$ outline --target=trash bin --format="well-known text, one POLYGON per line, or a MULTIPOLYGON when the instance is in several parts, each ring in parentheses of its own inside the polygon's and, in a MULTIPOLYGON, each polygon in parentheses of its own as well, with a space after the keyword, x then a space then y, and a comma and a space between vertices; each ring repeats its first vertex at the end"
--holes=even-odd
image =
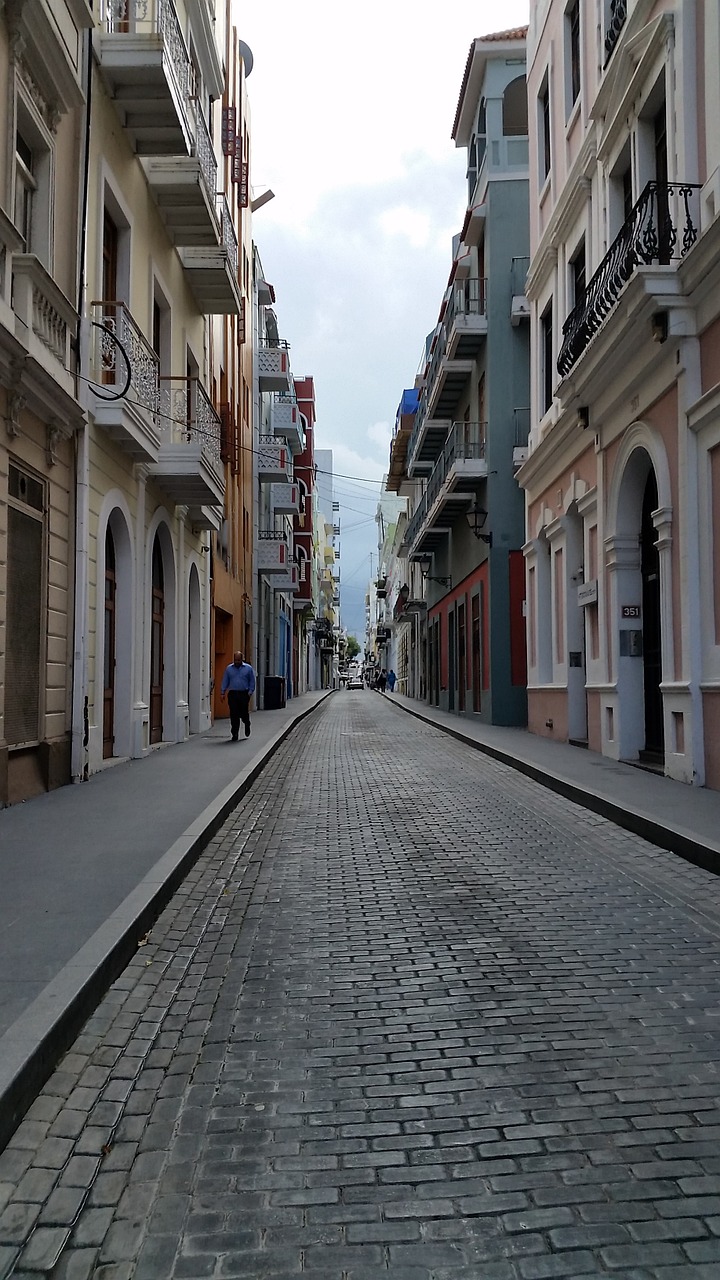
POLYGON ((263 705, 265 710, 281 709, 285 707, 286 703, 286 683, 284 677, 276 676, 265 676, 264 683, 263 705))

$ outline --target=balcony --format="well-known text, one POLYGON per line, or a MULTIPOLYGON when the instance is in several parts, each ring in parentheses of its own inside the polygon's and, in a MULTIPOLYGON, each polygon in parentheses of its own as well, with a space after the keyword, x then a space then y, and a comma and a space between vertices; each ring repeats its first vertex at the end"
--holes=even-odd
POLYGON ((257 355, 257 363, 259 388, 261 392, 282 392, 289 393, 290 381, 290 364, 287 343, 279 339, 271 339, 261 342, 257 355))
POLYGON ((563 341, 557 363, 560 376, 567 376, 611 314, 626 285, 639 267, 666 266, 685 257, 699 236, 699 185, 684 183, 660 183, 652 181, 648 183, 618 235, 587 285, 584 295, 569 314, 563 326, 563 341))
POLYGON ((511 266, 511 285, 512 291, 511 314, 511 323, 514 328, 524 321, 530 321, 530 309, 526 293, 526 281, 530 261, 529 257, 517 257, 512 259, 511 266))
POLYGON ((174 504, 189 506, 194 524, 201 518, 200 507, 221 505, 224 499, 225 487, 224 469, 221 459, 221 421, 198 377, 160 377, 158 428, 160 443, 158 459, 149 469, 174 504))
POLYGON ((178 252, 199 310, 205 314, 239 314, 242 308, 242 298, 238 277, 238 243, 230 211, 225 197, 221 196, 218 203, 218 220, 220 231, 220 243, 203 247, 180 247, 178 252))
POLYGON ((91 303, 91 370, 94 420, 136 461, 154 463, 158 460, 160 443, 157 428, 157 416, 159 408, 159 364, 158 357, 126 305, 118 300, 91 303))
POLYGON ((426 488, 407 526, 403 539, 403 545, 410 554, 434 550, 443 540, 459 515, 463 514, 475 497, 474 489, 488 474, 485 452, 486 423, 453 423, 440 458, 436 462, 426 488))
POLYGON ((260 531, 258 537, 256 567, 259 572, 265 574, 280 574, 288 576, 290 568, 289 550, 286 537, 283 533, 272 531, 260 531))
POLYGON ((270 490, 270 503, 272 511, 276 514, 283 514, 290 515, 299 513, 299 486, 295 483, 291 484, 281 483, 273 483, 270 490))
POLYGON ((34 254, 14 253, 9 257, 6 249, 0 268, 5 290, 9 272, 15 338, 23 349, 22 354, 32 362, 33 382, 45 405, 46 412, 60 408, 59 399, 63 400, 63 414, 73 405, 77 414, 74 377, 71 367, 71 339, 75 334, 78 322, 76 310, 34 254))
POLYGON ((282 483, 288 485, 292 483, 291 466, 291 457, 286 446, 271 436, 260 436, 258 444, 258 477, 261 481, 282 483))
POLYGON ((466 280, 457 281, 452 285, 445 315, 444 325, 446 336, 446 355, 449 360, 463 361, 475 358, 487 333, 487 280, 483 278, 470 278, 466 280))
POLYGON ((158 155, 143 158, 142 162, 148 183, 173 243, 179 247, 217 247, 220 241, 220 213, 216 206, 217 178, 217 162, 210 134, 199 104, 195 102, 193 106, 193 142, 190 155, 180 154, 170 156, 158 155))
POLYGON ((295 396, 290 393, 276 392, 272 398, 270 422, 272 434, 285 439, 293 455, 300 453, 304 446, 304 437, 300 411, 295 396))
POLYGON ((102 73, 114 101, 121 122, 137 155, 190 155, 193 142, 188 106, 194 91, 194 73, 173 0, 105 0, 103 22, 96 46, 102 73))
POLYGON ((416 390, 406 390, 403 395, 396 417, 395 426, 390 448, 390 464, 386 488, 390 491, 398 493, 406 473, 406 463, 409 445, 416 419, 418 398, 416 390))
POLYGON ((274 574, 273 579, 273 590, 283 592, 294 593, 298 591, 300 583, 299 576, 299 568, 297 564, 293 563, 288 566, 287 572, 281 577, 280 574, 274 574))
POLYGON ((513 466, 516 471, 528 458, 528 442, 530 427, 530 408, 514 408, 514 422, 515 426, 513 456, 513 466))

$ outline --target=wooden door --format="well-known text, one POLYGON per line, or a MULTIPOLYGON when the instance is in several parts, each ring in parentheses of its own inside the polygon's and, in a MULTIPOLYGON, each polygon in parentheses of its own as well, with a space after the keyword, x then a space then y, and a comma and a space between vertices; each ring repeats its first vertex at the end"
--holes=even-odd
POLYGON ((104 683, 103 706, 103 758, 111 758, 114 753, 114 709, 116 654, 116 567, 114 541, 111 531, 108 527, 106 534, 105 549, 105 593, 104 616, 104 683))
POLYGON ((159 541, 156 536, 153 552, 152 575, 151 659, 150 716, 150 743, 154 744, 163 741, 163 685, 164 663, 164 582, 162 556, 159 541))

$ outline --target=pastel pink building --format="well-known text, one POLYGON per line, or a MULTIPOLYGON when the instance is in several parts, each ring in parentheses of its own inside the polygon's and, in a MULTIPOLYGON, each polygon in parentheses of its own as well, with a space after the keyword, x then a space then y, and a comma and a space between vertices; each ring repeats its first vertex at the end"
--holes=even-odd
POLYGON ((519 472, 527 507, 528 724, 533 732, 586 745, 613 758, 637 762, 689 783, 720 788, 720 127, 720 5, 686 0, 537 0, 531 6, 528 52, 531 259, 526 291, 531 307, 531 432, 528 459, 519 472))

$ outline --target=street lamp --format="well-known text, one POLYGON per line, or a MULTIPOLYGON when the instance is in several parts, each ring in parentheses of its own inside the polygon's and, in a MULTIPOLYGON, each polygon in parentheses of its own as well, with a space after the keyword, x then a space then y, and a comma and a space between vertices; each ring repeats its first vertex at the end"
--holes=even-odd
POLYGON ((477 539, 483 541, 488 547, 492 547, 492 533, 484 533, 483 530, 488 517, 488 511, 475 503, 467 512, 467 518, 471 531, 477 539))
POLYGON ((452 582, 450 577, 441 577, 430 575, 429 571, 432 563, 432 556, 417 557, 417 562, 424 580, 435 582, 446 587, 451 587, 452 582))

